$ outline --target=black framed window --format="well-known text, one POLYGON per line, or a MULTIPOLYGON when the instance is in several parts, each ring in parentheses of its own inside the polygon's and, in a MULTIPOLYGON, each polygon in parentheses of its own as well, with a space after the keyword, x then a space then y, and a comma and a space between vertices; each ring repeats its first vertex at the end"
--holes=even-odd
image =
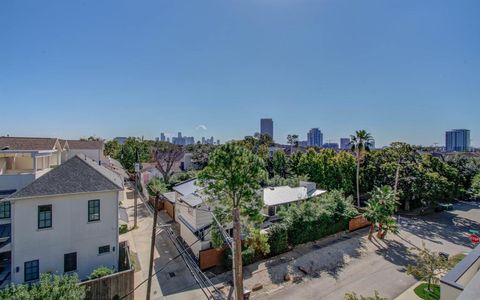
POLYGON ((27 282, 37 280, 39 279, 39 260, 32 260, 34 261, 29 261, 24 263, 24 281, 27 282))
POLYGON ((10 218, 11 208, 10 202, 8 201, 2 201, 4 202, 0 202, 0 219, 3 219, 10 218))
POLYGON ((89 222, 94 221, 99 221, 100 219, 100 200, 96 199, 98 200, 89 200, 88 203, 88 220, 89 222))
POLYGON ((42 206, 38 206, 38 229, 49 228, 53 227, 52 226, 52 205, 40 205, 42 206))
POLYGON ((64 254, 64 272, 69 272, 78 270, 77 269, 77 253, 75 252, 72 253, 64 254))
POLYGON ((110 245, 104 245, 106 246, 101 246, 98 248, 98 252, 99 254, 108 253, 110 252, 110 245))

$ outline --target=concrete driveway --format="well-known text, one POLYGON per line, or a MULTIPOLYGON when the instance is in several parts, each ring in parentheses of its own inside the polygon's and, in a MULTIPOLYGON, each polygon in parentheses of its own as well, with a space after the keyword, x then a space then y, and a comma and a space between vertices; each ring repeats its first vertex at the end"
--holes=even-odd
POLYGON ((420 218, 414 217, 400 218, 401 231, 398 236, 388 235, 385 241, 374 240, 368 241, 365 230, 360 234, 356 234, 345 240, 322 247, 317 247, 313 244, 305 245, 295 248, 299 255, 287 262, 268 268, 269 261, 256 265, 257 269, 248 271, 249 277, 245 281, 245 285, 249 287, 258 282, 264 283, 264 288, 251 296, 255 299, 344 299, 345 293, 354 292, 365 295, 373 295, 374 290, 378 290, 381 296, 393 299, 417 281, 405 273, 406 266, 415 262, 410 249, 415 246, 421 247, 423 241, 430 250, 447 252, 452 255, 470 250, 472 246, 468 239, 468 229, 480 229, 480 204, 473 202, 462 202, 456 204, 453 211, 444 212, 420 218), (302 276, 302 280, 297 283, 283 283, 283 276, 287 271, 294 275, 304 275, 297 270, 300 265, 310 273, 306 276, 302 276))

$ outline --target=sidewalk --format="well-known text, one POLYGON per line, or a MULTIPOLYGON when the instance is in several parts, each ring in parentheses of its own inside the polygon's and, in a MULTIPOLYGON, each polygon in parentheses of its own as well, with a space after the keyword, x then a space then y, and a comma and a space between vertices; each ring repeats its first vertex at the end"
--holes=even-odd
MULTIPOLYGON (((126 233, 119 236, 120 241, 128 241, 130 246, 131 254, 137 262, 135 273, 135 287, 148 277, 148 273, 151 239, 151 234, 153 219, 140 200, 138 198, 138 228, 131 230, 126 233)), ((127 187, 126 192, 126 198, 121 207, 126 208, 129 220, 127 228, 132 229, 134 225, 134 207, 133 190, 127 187)), ((147 284, 143 283, 135 292, 135 299, 145 299, 146 297, 147 284)), ((152 280, 152 294, 160 297, 162 296, 160 287, 157 280, 152 280)), ((159 255, 157 249, 156 248, 154 256, 156 259, 159 255)))

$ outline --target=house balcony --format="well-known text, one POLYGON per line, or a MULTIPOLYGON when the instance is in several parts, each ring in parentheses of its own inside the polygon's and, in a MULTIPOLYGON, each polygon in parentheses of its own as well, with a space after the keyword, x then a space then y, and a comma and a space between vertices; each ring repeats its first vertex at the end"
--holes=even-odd
POLYGON ((50 171, 53 168, 47 168, 38 170, 28 169, 3 170, 0 174, 0 190, 19 190, 40 177, 50 171))

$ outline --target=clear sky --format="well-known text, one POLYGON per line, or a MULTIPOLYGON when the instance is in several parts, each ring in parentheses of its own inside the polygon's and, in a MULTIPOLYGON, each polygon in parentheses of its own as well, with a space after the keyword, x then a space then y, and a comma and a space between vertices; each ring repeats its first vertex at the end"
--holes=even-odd
POLYGON ((444 142, 444 131, 453 128, 468 128, 472 130, 472 144, 480 147, 480 1, 476 0, 311 0, 208 0, 132 1, 110 0, 74 1, 2 0, 0 7, 0 135, 81 137, 95 135, 107 138, 132 135, 153 138, 163 132, 197 136, 215 136, 223 141, 259 132, 259 118, 266 117, 274 118, 275 140, 283 142, 288 133, 298 133, 303 140, 309 128, 318 126, 324 133, 324 140, 337 140, 359 128, 371 131, 380 146, 395 140, 427 145, 444 142))

